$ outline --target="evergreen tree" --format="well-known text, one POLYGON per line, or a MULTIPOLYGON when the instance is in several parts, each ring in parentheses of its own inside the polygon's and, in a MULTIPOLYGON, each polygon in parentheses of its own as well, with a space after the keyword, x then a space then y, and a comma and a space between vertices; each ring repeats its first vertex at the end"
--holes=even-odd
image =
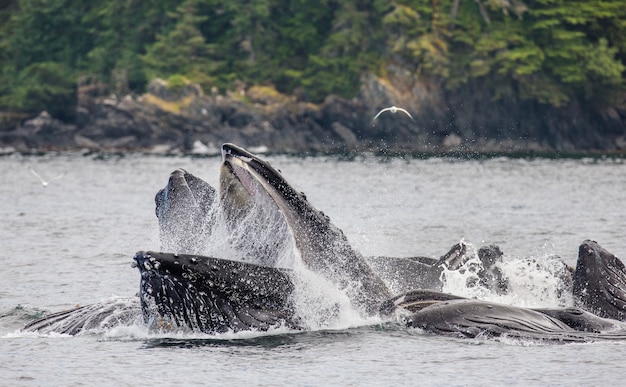
POLYGON ((155 41, 158 31, 169 26, 170 20, 167 15, 177 7, 179 0, 109 0, 102 2, 97 2, 91 12, 85 15, 83 21, 89 28, 89 32, 94 42, 94 48, 87 53, 88 65, 83 71, 89 75, 96 77, 110 86, 111 90, 117 93, 125 93, 131 90, 141 91, 147 81, 141 57, 145 52, 147 46, 155 41))
POLYGON ((82 15, 90 10, 91 2, 84 0, 21 0, 8 5, 14 12, 3 27, 2 46, 6 51, 3 59, 12 63, 2 65, 6 93, 0 97, 0 105, 3 110, 15 110, 31 113, 36 113, 45 109, 57 117, 68 119, 73 118, 75 107, 75 83, 76 69, 84 63, 85 54, 93 46, 82 20, 82 15))
POLYGON ((626 8, 621 0, 363 0, 308 2, 304 0, 112 0, 97 2, 86 0, 7 0, 0 3, 0 110, 33 113, 45 109, 61 117, 71 117, 77 80, 85 76, 109 84, 109 90, 119 93, 141 92, 152 77, 177 78, 184 77, 207 88, 214 85, 224 89, 237 79, 248 84, 272 84, 285 93, 295 92, 312 101, 321 101, 328 93, 349 97, 358 93, 360 77, 365 71, 383 71, 388 63, 398 63, 422 76, 437 79, 450 90, 478 83, 496 99, 528 100, 560 107, 578 99, 585 106, 620 105, 626 90, 625 80, 626 46, 626 8))
POLYGON ((206 17, 198 15, 197 0, 184 0, 169 16, 173 19, 174 23, 169 29, 162 34, 158 34, 155 43, 148 46, 146 54, 141 57, 146 67, 146 73, 148 79, 156 77, 170 77, 174 75, 183 75, 193 81, 201 83, 209 81, 207 75, 215 71, 219 63, 213 62, 209 59, 212 49, 206 42, 198 26, 206 17))

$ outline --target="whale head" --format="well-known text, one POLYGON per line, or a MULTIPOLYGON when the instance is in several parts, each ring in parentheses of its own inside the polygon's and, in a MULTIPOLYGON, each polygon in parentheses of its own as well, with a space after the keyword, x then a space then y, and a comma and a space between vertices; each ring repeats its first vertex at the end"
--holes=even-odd
POLYGON ((170 331, 190 331, 210 333, 236 332, 244 330, 257 330, 264 331, 273 327, 286 326, 292 328, 297 328, 291 303, 293 285, 286 270, 256 265, 250 263, 192 255, 151 252, 139 252, 134 255, 135 266, 139 269, 141 276, 139 296, 145 321, 152 329, 170 331))
POLYGON ((182 169, 177 169, 170 174, 167 185, 156 194, 155 199, 156 208, 155 212, 159 222, 161 249, 176 252, 194 252, 200 249, 199 243, 210 235, 215 220, 216 212, 214 208, 217 196, 216 190, 206 182, 182 169))
POLYGON ((626 267, 620 259, 602 247, 596 241, 586 240, 581 244, 573 281, 573 293, 579 306, 601 317, 609 318, 624 321, 626 320, 626 267))
POLYGON ((369 314, 376 313, 380 303, 390 297, 390 293, 383 282, 373 271, 361 255, 352 248, 342 231, 334 225, 326 215, 311 204, 303 193, 297 190, 283 177, 281 172, 266 161, 238 146, 231 144, 223 144, 222 149, 223 162, 220 173, 220 194, 222 198, 223 210, 235 219, 243 207, 246 212, 251 202, 262 202, 278 211, 288 227, 303 263, 309 269, 335 284, 340 290, 344 290, 357 308, 369 314))

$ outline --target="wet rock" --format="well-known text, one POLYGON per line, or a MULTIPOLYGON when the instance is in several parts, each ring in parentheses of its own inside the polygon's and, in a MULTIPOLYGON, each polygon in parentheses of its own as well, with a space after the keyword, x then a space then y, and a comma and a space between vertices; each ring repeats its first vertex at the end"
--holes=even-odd
POLYGON ((485 89, 472 84, 455 91, 446 91, 441 81, 421 78, 399 64, 389 65, 385 78, 369 74, 363 76, 360 94, 350 100, 330 95, 321 103, 315 104, 282 94, 268 86, 254 86, 247 88, 242 82, 236 91, 220 95, 216 88, 205 96, 198 85, 185 83, 172 88, 164 81, 155 79, 147 87, 148 92, 141 96, 127 96, 104 95, 107 91, 93 85, 79 97, 74 122, 62 122, 45 112, 13 126, 0 127, 0 147, 26 152, 34 150, 89 148, 87 149, 150 151, 156 147, 174 152, 191 152, 196 141, 206 144, 233 142, 245 147, 265 146, 272 151, 301 153, 312 152, 379 151, 386 152, 481 152, 498 153, 521 152, 574 152, 587 151, 626 152, 624 111, 608 108, 594 116, 583 113, 584 109, 573 103, 563 108, 554 109, 513 99, 494 100, 485 89), (379 110, 393 105, 407 109, 413 117, 387 112, 372 120, 379 110))
POLYGON ((183 98, 189 97, 193 98, 202 96, 203 94, 201 87, 197 84, 189 83, 180 86, 170 87, 166 81, 157 78, 148 83, 147 92, 165 101, 171 102, 179 100, 183 98))

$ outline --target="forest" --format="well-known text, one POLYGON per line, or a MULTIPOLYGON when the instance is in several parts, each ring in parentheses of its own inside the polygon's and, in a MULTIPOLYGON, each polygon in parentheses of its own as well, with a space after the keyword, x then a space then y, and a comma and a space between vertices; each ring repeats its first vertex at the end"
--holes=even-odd
POLYGON ((0 115, 4 117, 36 114, 43 110, 62 120, 71 120, 76 101, 76 87, 82 82, 97 82, 114 94, 142 93, 151 79, 158 77, 168 80, 171 85, 188 82, 198 83, 206 93, 215 88, 221 92, 231 89, 239 82, 248 85, 269 85, 284 93, 315 103, 332 94, 347 98, 358 94, 362 74, 368 72, 383 76, 389 64, 404 67, 416 75, 439 83, 447 90, 454 90, 476 82, 495 99, 513 97, 559 108, 575 100, 583 106, 624 108, 626 101, 626 8, 623 0, 340 0, 266 0, 2 0, 0 4, 0 115))

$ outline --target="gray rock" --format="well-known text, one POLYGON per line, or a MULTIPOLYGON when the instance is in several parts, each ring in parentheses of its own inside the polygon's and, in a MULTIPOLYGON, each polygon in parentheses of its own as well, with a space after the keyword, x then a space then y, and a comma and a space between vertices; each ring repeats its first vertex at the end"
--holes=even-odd
POLYGON ((233 142, 245 147, 265 146, 271 151, 304 153, 309 152, 338 152, 367 150, 381 152, 487 152, 496 153, 519 152, 576 152, 587 151, 626 152, 626 113, 609 107, 593 117, 575 103, 556 109, 511 98, 494 100, 488 91, 478 85, 470 85, 454 91, 446 91, 441 81, 422 78, 398 65, 390 65, 385 80, 370 73, 363 76, 360 94, 352 100, 329 95, 320 105, 304 102, 266 87, 246 87, 242 83, 237 91, 220 95, 216 89, 206 96, 196 84, 170 88, 163 80, 153 80, 148 87, 148 94, 138 97, 127 95, 119 98, 114 95, 105 96, 103 92, 83 94, 76 109, 75 122, 65 124, 44 112, 15 126, 0 128, 0 147, 25 152, 37 150, 89 149, 151 151, 191 152, 196 141, 206 144, 233 142), (403 114, 386 113, 372 121, 379 110, 393 105, 408 109, 414 120, 403 114))

